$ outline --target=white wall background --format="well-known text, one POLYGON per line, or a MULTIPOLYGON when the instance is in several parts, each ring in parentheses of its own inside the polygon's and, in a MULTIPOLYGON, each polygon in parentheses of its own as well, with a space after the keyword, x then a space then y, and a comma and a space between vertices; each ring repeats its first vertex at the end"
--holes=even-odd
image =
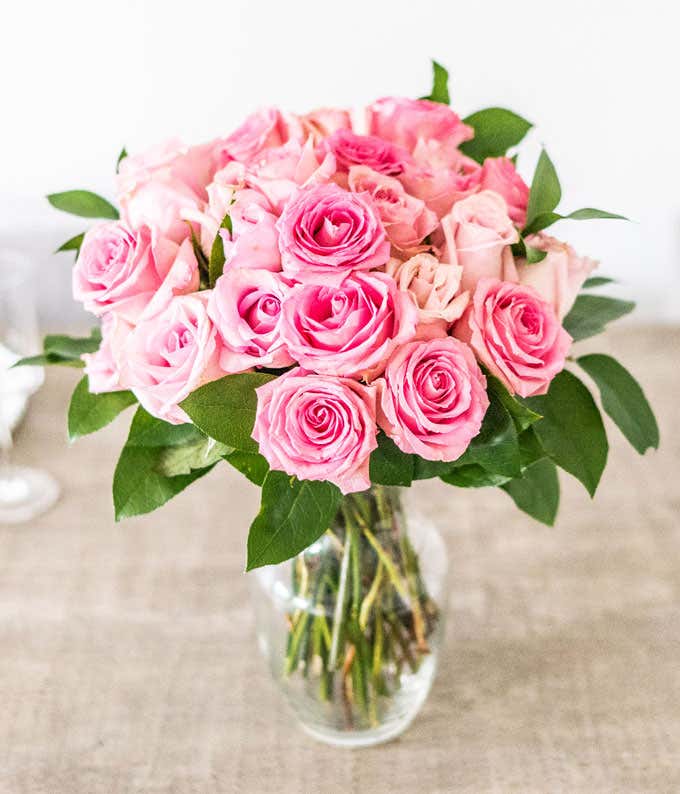
POLYGON ((52 210, 42 198, 48 192, 86 186, 111 197, 114 162, 123 144, 130 152, 176 134, 191 143, 229 132, 249 110, 270 103, 300 112, 322 104, 357 105, 384 94, 423 95, 430 87, 430 56, 449 66, 454 107, 462 114, 493 104, 508 106, 536 123, 518 164, 529 178, 541 143, 546 144, 563 183, 563 209, 593 206, 623 213, 636 221, 629 224, 612 221, 563 223, 555 232, 602 261, 601 270, 621 280, 620 294, 640 299, 639 320, 680 321, 680 139, 678 21, 671 0, 551 3, 543 1, 361 0, 287 2, 192 0, 24 2, 4 7, 0 71, 0 243, 27 249, 39 269, 38 285, 44 323, 51 327, 82 320, 69 298, 70 254, 51 257, 50 251, 72 234, 83 231, 83 222, 52 210))

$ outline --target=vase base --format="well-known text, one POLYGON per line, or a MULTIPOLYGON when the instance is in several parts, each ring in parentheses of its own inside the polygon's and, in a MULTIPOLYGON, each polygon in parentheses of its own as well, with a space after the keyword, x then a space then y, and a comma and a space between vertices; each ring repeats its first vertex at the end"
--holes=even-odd
POLYGON ((410 725, 417 714, 414 714, 400 722, 387 724, 373 729, 361 731, 335 731, 300 723, 301 727, 305 733, 317 741, 331 746, 350 749, 356 749, 374 746, 386 743, 395 739, 403 733, 410 725))

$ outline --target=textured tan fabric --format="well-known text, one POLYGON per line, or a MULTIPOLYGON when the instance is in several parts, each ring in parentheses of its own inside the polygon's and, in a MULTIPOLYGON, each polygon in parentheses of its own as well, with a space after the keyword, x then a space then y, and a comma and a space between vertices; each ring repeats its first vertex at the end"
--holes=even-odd
POLYGON ((269 680, 255 644, 246 577, 241 573, 247 526, 257 504, 257 491, 224 465, 155 515, 114 525, 109 484, 128 419, 69 448, 64 439, 65 410, 76 372, 52 371, 18 439, 18 458, 47 466, 60 478, 64 491, 59 506, 30 526, 0 527, 0 794, 212 794, 216 792, 674 792, 680 790, 680 435, 678 425, 680 330, 628 330, 596 346, 615 350, 643 382, 657 410, 662 428, 662 451, 639 459, 611 428, 611 463, 594 504, 579 485, 564 476, 561 520, 552 530, 525 519, 501 491, 457 491, 437 482, 422 483, 410 494, 443 523, 453 569, 449 630, 439 675, 419 719, 398 742, 363 751, 335 750, 312 742, 294 726, 269 680))

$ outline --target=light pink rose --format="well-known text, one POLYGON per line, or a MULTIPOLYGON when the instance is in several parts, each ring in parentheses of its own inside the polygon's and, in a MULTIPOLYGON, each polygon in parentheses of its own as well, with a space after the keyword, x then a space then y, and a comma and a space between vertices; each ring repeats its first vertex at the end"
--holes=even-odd
POLYGON ((284 471, 303 480, 325 480, 336 484, 344 494, 370 488, 369 461, 371 452, 377 447, 376 434, 376 395, 374 387, 362 385, 350 379, 307 374, 304 370, 297 368, 257 389, 258 402, 253 437, 258 442, 260 451, 272 469, 284 471))
POLYGON ((473 160, 456 150, 454 158, 448 158, 448 166, 436 163, 439 148, 434 148, 431 141, 429 145, 421 144, 416 148, 415 159, 419 162, 419 167, 407 170, 400 179, 409 193, 425 202, 428 207, 440 218, 447 214, 455 203, 480 190, 481 166, 473 160))
POLYGON ((438 226, 437 216, 426 207, 424 202, 408 194, 397 179, 380 174, 365 166, 352 166, 349 171, 348 184, 351 191, 357 193, 367 193, 377 209, 390 242, 399 249, 406 250, 415 248, 438 226))
POLYGON ((437 323, 448 326, 462 315, 468 303, 469 293, 459 291, 462 272, 461 266, 441 262, 432 254, 420 253, 405 261, 392 257, 385 267, 385 272, 393 278, 400 289, 411 293, 419 309, 420 320, 424 323, 437 323))
POLYGON ((99 223, 86 232, 72 275, 73 296, 82 302, 87 310, 99 316, 113 309, 129 322, 135 322, 170 276, 171 280, 165 287, 163 294, 175 291, 189 292, 198 288, 198 266, 190 245, 188 250, 167 239, 157 236, 147 227, 143 226, 134 231, 121 221, 99 223), (177 269, 172 273, 173 266, 181 251, 183 277, 177 285, 177 269))
POLYGON ((299 117, 301 123, 304 131, 313 138, 315 143, 341 129, 351 129, 350 113, 345 109, 329 108, 320 108, 312 112, 299 117))
POLYGON ((570 336, 562 327, 551 305, 543 300, 531 287, 485 278, 478 282, 471 304, 454 328, 454 336, 471 345, 478 358, 492 374, 498 377, 510 391, 524 397, 546 393, 552 379, 563 369, 566 356, 572 341, 570 336))
POLYGON ((276 228, 277 217, 267 209, 268 203, 265 198, 255 191, 247 189, 239 192, 234 203, 228 210, 231 221, 232 231, 221 229, 219 233, 222 237, 225 260, 225 270, 241 268, 266 269, 275 272, 281 270, 281 261, 278 243, 278 234, 276 228))
POLYGON ((320 148, 324 151, 332 152, 336 159, 338 171, 347 173, 352 166, 365 166, 376 172, 389 176, 397 176, 403 173, 412 162, 412 158, 407 150, 379 137, 370 135, 359 135, 347 129, 342 129, 337 131, 323 141, 320 148))
POLYGON ((486 380, 468 346, 450 337, 408 343, 398 349, 388 363, 383 380, 376 382, 379 392, 378 423, 402 451, 416 454, 427 460, 452 461, 460 457, 479 431, 489 403, 486 391, 486 380))
POLYGON ((521 259, 517 264, 518 275, 521 283, 533 287, 542 298, 552 304, 559 319, 562 320, 570 310, 583 283, 597 266, 597 261, 586 257, 580 257, 570 245, 542 232, 527 238, 527 245, 547 252, 547 256, 542 261, 535 264, 528 264, 521 259))
POLYGON ((390 247, 377 210, 369 199, 362 194, 348 193, 333 183, 302 189, 286 206, 277 224, 283 272, 296 281, 337 285, 352 271, 371 269, 385 264, 389 257, 390 247))
POLYGON ((265 270, 243 269, 231 269, 218 278, 208 304, 208 313, 216 328, 222 347, 219 360, 220 366, 226 373, 242 372, 252 367, 286 367, 294 363, 280 337, 281 304, 289 291, 289 285, 277 274, 265 270))
POLYGON ((444 240, 441 260, 462 266, 463 270, 461 285, 462 290, 474 290, 476 284, 480 278, 494 278, 516 281, 517 277, 513 258, 509 246, 519 240, 519 235, 507 213, 507 208, 503 197, 493 191, 485 190, 471 195, 455 204, 449 214, 443 218, 441 224, 444 240))
POLYGON ((509 215, 515 224, 521 228, 525 225, 529 194, 529 188, 517 171, 511 159, 505 157, 485 158, 481 171, 481 188, 495 191, 505 199, 509 215))
POLYGON ((103 316, 101 326, 102 340, 99 348, 95 353, 85 354, 81 357, 85 363, 84 373, 88 376, 89 391, 96 394, 108 392, 119 391, 127 387, 121 383, 121 364, 125 342, 133 326, 113 311, 103 316))
POLYGON ((364 273, 356 272, 345 279, 340 286, 328 286, 311 284, 295 286, 283 304, 281 334, 291 356, 307 369, 323 374, 362 377, 368 380, 381 372, 395 347, 413 338, 418 317, 417 309, 410 294, 400 291, 392 278, 383 273, 364 273))
POLYGON ((190 234, 190 227, 182 217, 183 212, 200 209, 207 196, 205 190, 217 168, 218 158, 215 142, 189 148, 175 139, 138 155, 128 156, 121 161, 117 178, 118 199, 121 209, 121 218, 134 228, 144 225, 154 228, 163 236, 179 242, 190 234))
POLYGON ((159 314, 138 324, 130 334, 125 344, 121 378, 123 383, 131 389, 143 407, 154 416, 172 424, 179 424, 191 421, 178 404, 200 386, 224 375, 219 366, 219 352, 215 329, 206 312, 210 291, 203 291, 194 294, 175 297, 159 314))
POLYGON ((386 97, 378 100, 369 107, 370 123, 370 132, 404 147, 412 152, 419 140, 433 140, 444 142, 451 148, 456 148, 463 142, 474 137, 474 129, 464 124, 451 108, 443 104, 429 101, 395 97, 386 97))
POLYGON ((283 145, 292 138, 301 141, 303 136, 302 125, 295 117, 283 114, 278 109, 270 107, 259 110, 248 116, 243 123, 222 142, 221 149, 221 165, 225 165, 231 159, 246 163, 266 149, 283 145))

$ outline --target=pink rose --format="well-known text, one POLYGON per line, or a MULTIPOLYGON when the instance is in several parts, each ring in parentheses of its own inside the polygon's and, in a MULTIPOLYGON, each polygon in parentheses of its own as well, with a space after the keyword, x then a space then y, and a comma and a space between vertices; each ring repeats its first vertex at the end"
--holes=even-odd
POLYGON ((189 235, 191 229, 181 216, 184 211, 199 210, 206 197, 205 189, 217 169, 218 156, 214 142, 194 147, 188 147, 178 141, 174 140, 138 155, 125 157, 121 162, 117 179, 117 189, 122 219, 134 228, 144 225, 157 229, 159 234, 179 242, 189 235))
POLYGON ((101 325, 102 339, 99 349, 95 353, 85 354, 81 357, 85 363, 84 371, 88 378, 89 391, 94 394, 117 391, 127 388, 121 381, 121 365, 124 346, 128 336, 133 326, 114 312, 110 312, 103 316, 101 325))
POLYGON ((451 108, 443 104, 429 101, 395 97, 387 97, 378 100, 369 107, 370 127, 371 133, 404 147, 412 152, 419 140, 432 139, 446 143, 450 148, 456 148, 463 142, 474 137, 474 130, 469 126, 464 124, 451 108))
POLYGON ((283 272, 297 281, 337 285, 352 271, 367 270, 383 265, 389 258, 390 247, 377 210, 369 199, 361 194, 349 193, 333 184, 325 184, 301 190, 286 206, 277 224, 283 272))
POLYGON ((454 328, 454 335, 471 345, 479 360, 513 392, 525 397, 545 393, 555 375, 562 370, 572 339, 560 324, 551 305, 544 301, 532 288, 485 277, 478 282, 471 304, 454 328))
POLYGON ((247 162, 261 153, 265 149, 282 145, 292 138, 299 140, 303 138, 302 127, 298 120, 291 116, 285 115, 275 108, 264 108, 248 116, 242 124, 223 141, 221 148, 221 164, 224 165, 231 159, 241 162, 247 162))
POLYGON ((82 302, 87 310, 99 316, 113 310, 130 322, 135 322, 170 276, 172 281, 166 285, 163 294, 176 291, 186 292, 198 289, 198 266, 190 244, 186 240, 182 247, 167 239, 154 235, 148 227, 143 226, 137 230, 130 229, 123 221, 99 223, 86 232, 72 275, 73 293, 75 299, 82 302), (173 271, 175 260, 181 257, 182 262, 180 284, 176 284, 177 268, 173 271))
POLYGON ((349 171, 348 184, 351 191, 357 193, 367 193, 378 211, 389 240, 393 245, 402 250, 412 249, 419 245, 438 225, 437 217, 426 207, 424 202, 408 194, 398 180, 378 173, 365 166, 352 166, 349 171))
POLYGON ((456 150, 454 158, 448 158, 448 165, 437 164, 438 148, 433 148, 431 141, 429 145, 421 144, 416 148, 415 159, 419 162, 419 167, 407 170, 400 179, 409 193, 423 200, 439 219, 447 214, 455 203, 480 190, 481 166, 473 160, 456 150))
POLYGON ((416 307, 409 293, 399 291, 392 278, 380 272, 367 274, 358 272, 349 276, 338 286, 325 286, 312 284, 295 286, 283 304, 281 334, 291 356, 307 369, 323 374, 370 378, 382 371, 387 360, 395 347, 413 338, 418 317, 416 307))
POLYGON ((442 253, 442 260, 462 266, 463 270, 461 285, 462 290, 474 290, 476 284, 480 278, 499 278, 503 280, 517 280, 514 262, 509 246, 519 240, 519 235, 507 213, 507 208, 503 197, 492 191, 486 190, 471 195, 455 204, 449 214, 442 219, 441 226, 445 243, 442 253))
POLYGON ((391 258, 385 267, 385 272, 393 278, 400 289, 411 293, 419 309, 420 321, 426 323, 439 323, 447 326, 460 317, 467 306, 470 293, 459 291, 462 272, 461 266, 441 262, 431 254, 420 253, 404 262, 396 258, 391 258))
POLYGON ((379 137, 370 135, 359 135, 347 129, 340 129, 323 141, 321 146, 322 150, 332 152, 336 159, 338 171, 347 172, 353 166, 365 166, 378 173, 390 176, 397 176, 404 172, 413 159, 407 150, 379 137))
POLYGON ((580 257, 570 245, 541 232, 526 239, 528 245, 548 253, 542 261, 535 264, 528 264, 524 261, 519 261, 517 267, 520 283, 532 287, 546 301, 552 304, 559 319, 562 320, 570 310, 583 283, 597 266, 597 261, 586 257, 580 257))
POLYGON ((215 329, 208 316, 207 307, 210 291, 203 292, 176 297, 157 315, 141 322, 133 330, 126 341, 122 366, 122 382, 131 389, 143 407, 154 416, 172 424, 179 424, 191 421, 178 404, 201 385, 224 375, 218 364, 219 353, 215 329))
POLYGON ((409 343, 398 349, 388 363, 383 379, 377 382, 379 393, 378 423, 403 452, 416 454, 427 460, 452 461, 460 457, 479 431, 489 403, 486 391, 486 380, 468 346, 450 336, 409 343))
POLYGON ((228 208, 232 228, 231 235, 227 229, 221 229, 219 233, 222 237, 225 257, 225 269, 247 268, 264 269, 276 272, 282 268, 276 227, 277 217, 267 209, 268 203, 265 198, 255 191, 246 189, 236 194, 236 201, 228 208))
POLYGON ((304 480, 325 480, 334 483, 346 494, 370 488, 369 456, 376 447, 376 396, 374 387, 362 385, 350 379, 307 374, 304 370, 297 368, 257 389, 258 402, 253 437, 258 443, 260 451, 272 468, 304 480))
POLYGON ((220 367, 227 373, 241 372, 253 367, 286 367, 294 363, 280 337, 279 329, 282 303, 290 288, 279 275, 266 270, 234 269, 226 272, 218 278, 208 304, 208 313, 216 328, 223 347, 220 354, 220 367))
POLYGON ((299 117, 304 131, 312 137, 315 143, 341 129, 351 129, 351 123, 350 115, 347 110, 334 108, 321 108, 299 117))
POLYGON ((519 228, 525 226, 529 194, 529 188, 517 171, 511 159, 504 157, 488 158, 484 161, 481 171, 481 188, 495 191, 505 199, 509 216, 519 228))

